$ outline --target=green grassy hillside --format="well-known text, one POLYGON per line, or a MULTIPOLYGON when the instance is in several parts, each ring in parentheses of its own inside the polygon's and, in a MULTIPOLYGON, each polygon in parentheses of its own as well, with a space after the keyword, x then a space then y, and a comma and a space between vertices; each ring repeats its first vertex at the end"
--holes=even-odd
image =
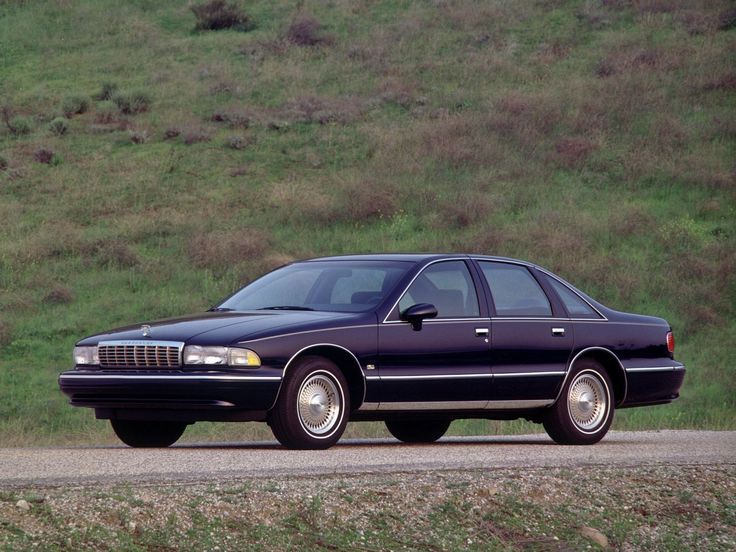
MULTIPOLYGON (((330 2, 243 1, 251 30, 194 31, 195 18, 187 1, 4 0, 0 7, 0 444, 100 441, 109 430, 88 411, 67 407, 54 376, 70 365, 70 351, 77 338, 123 323, 203 310, 260 272, 296 257, 371 251, 469 251, 525 258, 550 268, 611 307, 666 317, 676 330, 677 355, 689 368, 682 399, 673 405, 619 412, 617 428, 736 427, 736 279, 736 15, 732 2, 676 0, 538 1, 457 1, 337 0, 330 2)), ((261 427, 201 425, 192 438, 267 435, 261 427)), ((526 425, 476 422, 455 426, 455 431, 477 432, 527 430, 526 425)))

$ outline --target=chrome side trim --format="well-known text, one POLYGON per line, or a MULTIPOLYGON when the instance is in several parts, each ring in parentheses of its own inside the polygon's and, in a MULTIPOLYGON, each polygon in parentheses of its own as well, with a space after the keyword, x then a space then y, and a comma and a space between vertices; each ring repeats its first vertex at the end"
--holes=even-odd
POLYGON ((548 371, 544 372, 523 372, 501 373, 493 373, 494 378, 519 377, 525 377, 548 376, 560 376, 565 375, 566 371, 548 371))
POLYGON ((358 411, 373 411, 378 410, 380 403, 376 402, 365 402, 359 407, 358 411))
POLYGON ((553 404, 554 400, 550 399, 538 399, 536 400, 511 400, 489 401, 486 409, 490 410, 499 409, 521 409, 545 407, 553 404))
POLYGON ((152 375, 138 374, 134 375, 128 374, 122 374, 118 375, 110 374, 64 374, 59 376, 59 381, 68 380, 83 380, 87 381, 104 380, 119 380, 160 381, 164 382, 175 381, 203 382, 210 381, 281 381, 281 376, 253 376, 239 375, 235 374, 231 375, 220 374, 214 375, 182 375, 150 374, 152 375))
POLYGON ((627 394, 628 384, 625 368, 618 357, 610 350, 603 347, 595 346, 583 349, 577 353, 569 363, 563 380, 560 386, 557 396, 554 401, 555 403, 559 399, 576 360, 584 353, 594 350, 601 350, 611 355, 617 362, 622 372, 624 379, 624 393, 618 404, 622 404, 625 400, 627 394))
POLYGON ((546 407, 555 402, 551 399, 544 399, 542 400, 511 400, 489 401, 485 400, 471 401, 433 401, 411 402, 391 402, 371 403, 363 410, 395 411, 406 410, 484 410, 525 409, 546 407))
MULTIPOLYGON (((313 348, 322 347, 332 347, 340 349, 346 352, 354 359, 356 367, 363 378, 363 395, 361 403, 364 401, 367 389, 366 378, 361 365, 356 356, 348 349, 340 345, 332 343, 317 343, 308 345, 293 354, 284 367, 282 374, 282 381, 277 392, 274 402, 269 409, 273 408, 276 404, 280 395, 281 388, 283 387, 283 381, 286 377, 287 370, 295 359, 303 352, 313 348)), ((376 327, 371 325, 368 327, 376 327)))
POLYGON ((443 401, 399 402, 383 402, 379 403, 378 410, 383 411, 408 410, 458 410, 467 409, 480 410, 485 408, 488 403, 488 400, 480 400, 476 401, 443 401))
POLYGON ((376 375, 369 375, 364 377, 367 379, 365 380, 370 381, 377 381, 381 379, 380 376, 376 375))
POLYGON ((452 379, 464 379, 487 378, 491 378, 494 376, 490 373, 472 373, 470 374, 437 374, 415 375, 383 375, 378 377, 382 381, 420 380, 452 379))
POLYGON ((625 372, 655 372, 674 371, 678 371, 685 370, 685 365, 676 365, 678 366, 656 367, 641 367, 625 368, 625 372))
MULTIPOLYGON (((392 323, 408 323, 400 320, 398 321, 388 321, 389 317, 415 280, 421 274, 430 266, 439 262, 454 261, 465 261, 469 260, 469 257, 452 257, 448 258, 444 258, 435 260, 428 263, 417 272, 401 293, 398 298, 388 311, 387 314, 382 322, 383 324, 392 323)), ((471 274, 471 280, 472 278, 472 272, 471 274)), ((480 301, 479 303, 479 309, 480 307, 480 301)), ((476 320, 475 318, 470 320, 476 320)))

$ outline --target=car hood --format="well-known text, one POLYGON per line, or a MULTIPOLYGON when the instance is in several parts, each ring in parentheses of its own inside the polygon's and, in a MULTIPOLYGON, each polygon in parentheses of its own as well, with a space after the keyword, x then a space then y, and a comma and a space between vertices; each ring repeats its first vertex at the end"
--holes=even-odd
POLYGON ((77 345, 94 345, 101 341, 120 340, 134 340, 175 341, 203 345, 227 345, 231 343, 308 329, 317 329, 356 324, 365 319, 367 313, 306 312, 302 311, 253 311, 251 312, 211 312, 141 323, 119 328, 85 338, 77 345), (150 326, 150 332, 148 337, 143 336, 142 328, 144 324, 150 326))

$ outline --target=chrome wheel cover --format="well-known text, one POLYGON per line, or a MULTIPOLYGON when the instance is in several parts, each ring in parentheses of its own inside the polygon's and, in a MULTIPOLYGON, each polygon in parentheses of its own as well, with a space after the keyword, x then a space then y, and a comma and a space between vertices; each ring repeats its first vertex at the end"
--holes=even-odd
POLYGON ((312 373, 301 384, 297 397, 297 407, 299 420, 303 428, 308 432, 316 436, 325 436, 336 428, 341 419, 342 401, 341 391, 335 381, 324 373, 312 373))
POLYGON ((609 409, 607 387, 604 381, 595 374, 590 372, 583 372, 576 377, 571 384, 568 391, 568 410, 570 418, 577 428, 585 432, 594 432, 606 418, 609 409))

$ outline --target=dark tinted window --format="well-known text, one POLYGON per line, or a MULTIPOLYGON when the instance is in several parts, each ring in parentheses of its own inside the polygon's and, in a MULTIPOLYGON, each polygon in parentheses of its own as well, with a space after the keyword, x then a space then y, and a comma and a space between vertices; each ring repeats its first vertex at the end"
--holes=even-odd
POLYGON ((433 264, 428 267, 417 277, 399 302, 399 313, 415 304, 422 303, 431 303, 438 309, 438 318, 454 318, 475 317, 479 316, 479 303, 473 282, 466 265, 463 261, 446 261, 433 264))
POLYGON ((562 301, 571 318, 600 318, 598 314, 581 298, 566 286, 554 278, 547 277, 548 281, 562 301))
POLYGON ((552 316, 551 306, 545 293, 526 267, 512 264, 496 262, 480 262, 481 269, 489 284, 497 316, 516 316, 543 317, 552 316))

